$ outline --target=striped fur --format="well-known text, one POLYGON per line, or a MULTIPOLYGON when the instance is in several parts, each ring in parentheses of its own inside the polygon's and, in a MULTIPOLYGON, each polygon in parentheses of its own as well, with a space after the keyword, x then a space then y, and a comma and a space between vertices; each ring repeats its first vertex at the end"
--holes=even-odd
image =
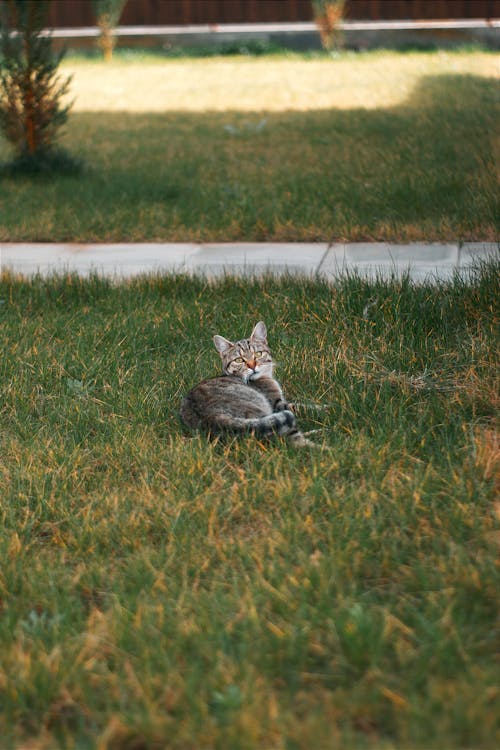
POLYGON ((243 339, 234 343, 220 336, 214 336, 214 342, 222 360, 223 374, 203 381, 189 391, 181 403, 180 412, 181 419, 187 427, 214 435, 222 433, 245 434, 251 433, 258 437, 282 436, 298 445, 309 444, 297 427, 295 416, 286 403, 280 386, 273 376, 273 361, 267 341, 267 334, 265 324, 260 321, 255 327, 249 339, 243 339))

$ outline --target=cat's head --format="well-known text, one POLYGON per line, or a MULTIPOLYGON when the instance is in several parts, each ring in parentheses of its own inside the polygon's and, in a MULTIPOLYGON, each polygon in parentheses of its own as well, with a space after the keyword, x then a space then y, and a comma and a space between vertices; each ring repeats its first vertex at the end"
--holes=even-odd
POLYGON ((248 339, 239 340, 234 343, 219 335, 213 337, 215 346, 221 357, 224 373, 239 377, 245 382, 263 377, 273 377, 273 365, 271 353, 267 341, 267 332, 265 324, 261 321, 257 323, 248 339))

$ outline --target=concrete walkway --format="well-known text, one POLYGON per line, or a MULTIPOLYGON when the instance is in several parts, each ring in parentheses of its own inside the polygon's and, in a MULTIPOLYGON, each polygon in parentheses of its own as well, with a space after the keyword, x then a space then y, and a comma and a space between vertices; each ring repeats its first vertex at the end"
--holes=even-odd
POLYGON ((10 243, 0 244, 0 269, 27 275, 72 272, 84 275, 95 272, 120 279, 151 273, 183 273, 205 276, 212 279, 225 275, 251 276, 292 274, 332 280, 346 273, 355 273, 368 278, 400 276, 408 272, 414 282, 451 280, 457 271, 466 274, 474 263, 492 258, 500 258, 500 243, 483 242, 445 243, 422 244, 352 243, 346 244, 308 243, 251 243, 181 244, 158 243, 138 244, 62 244, 44 243, 36 244, 10 243))

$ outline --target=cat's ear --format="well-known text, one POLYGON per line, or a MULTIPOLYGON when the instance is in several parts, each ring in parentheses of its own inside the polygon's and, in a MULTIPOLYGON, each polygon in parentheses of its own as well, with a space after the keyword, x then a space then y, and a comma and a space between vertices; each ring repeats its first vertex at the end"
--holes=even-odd
POLYGON ((234 345, 230 341, 219 335, 215 335, 213 338, 214 343, 217 350, 221 355, 229 348, 234 345))
POLYGON ((250 340, 256 340, 264 342, 267 342, 267 330, 264 322, 260 321, 255 326, 250 336, 250 340))

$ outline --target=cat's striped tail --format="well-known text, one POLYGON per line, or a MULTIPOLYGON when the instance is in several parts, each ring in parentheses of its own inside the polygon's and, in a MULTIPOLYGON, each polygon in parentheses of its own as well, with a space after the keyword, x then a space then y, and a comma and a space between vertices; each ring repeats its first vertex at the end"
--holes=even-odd
POLYGON ((285 436, 289 437, 299 432, 296 427, 296 419, 294 414, 288 410, 279 411, 261 417, 253 418, 248 418, 236 417, 226 414, 219 414, 216 421, 218 428, 226 429, 235 432, 248 432, 260 437, 265 437, 273 435, 285 436))

